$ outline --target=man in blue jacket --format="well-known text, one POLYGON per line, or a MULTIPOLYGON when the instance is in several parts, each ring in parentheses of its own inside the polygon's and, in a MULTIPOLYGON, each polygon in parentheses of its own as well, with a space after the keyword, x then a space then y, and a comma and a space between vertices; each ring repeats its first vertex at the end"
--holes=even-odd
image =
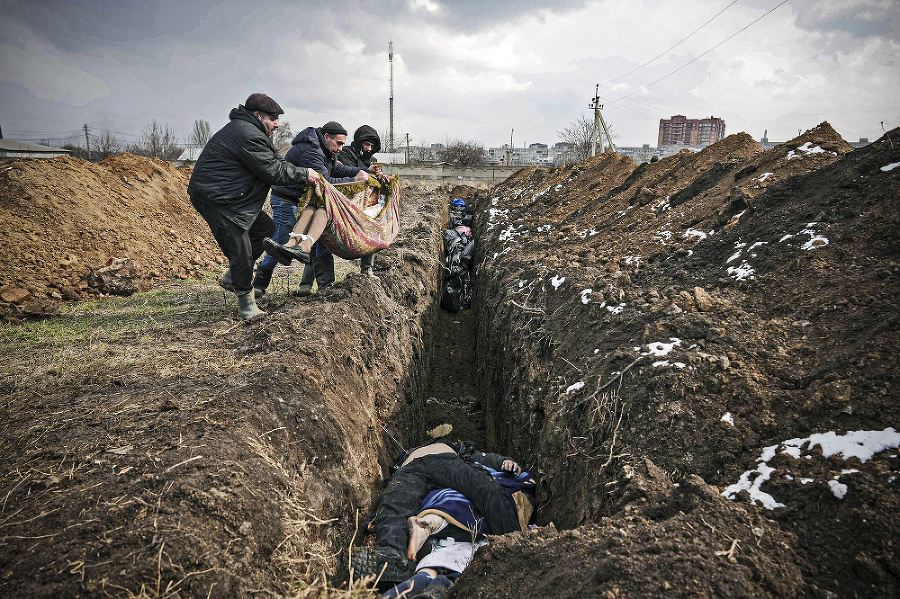
POLYGON ((262 209, 271 185, 303 185, 315 183, 319 176, 314 169, 299 168, 281 158, 271 140, 283 110, 273 99, 263 93, 254 93, 241 105, 229 112, 230 121, 209 140, 194 166, 188 189, 192 205, 207 222, 216 241, 229 261, 229 268, 219 282, 221 286, 237 295, 240 316, 246 320, 266 315, 256 304, 251 283, 254 262, 263 253, 263 240, 275 230, 275 223, 262 209))
MULTIPOLYGON (((343 166, 336 158, 346 142, 347 132, 343 126, 333 120, 320 127, 309 127, 300 132, 292 141, 292 147, 286 154, 286 160, 292 164, 318 172, 328 181, 334 184, 368 180, 367 172, 357 167, 343 166)), ((298 203, 308 187, 304 183, 289 185, 273 186, 270 200, 276 227, 272 239, 279 244, 284 244, 290 239, 290 234, 297 222, 298 203)), ((269 284, 275 267, 278 263, 277 258, 268 255, 258 264, 253 284, 254 293, 258 297, 264 295, 269 284)), ((333 256, 323 247, 316 244, 311 252, 312 264, 321 265, 325 277, 319 279, 320 288, 334 282, 333 256)))

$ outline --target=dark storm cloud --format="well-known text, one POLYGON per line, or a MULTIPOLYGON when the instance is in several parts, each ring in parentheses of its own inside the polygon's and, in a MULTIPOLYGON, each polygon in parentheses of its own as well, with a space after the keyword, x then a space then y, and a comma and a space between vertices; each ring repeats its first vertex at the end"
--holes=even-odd
POLYGON ((819 6, 810 6, 799 2, 796 8, 798 17, 797 22, 798 26, 809 31, 831 32, 844 33, 855 39, 862 39, 872 37, 881 37, 900 42, 900 8, 893 2, 888 5, 874 1, 856 2, 833 10, 827 10, 819 6))
POLYGON ((450 31, 467 32, 500 26, 504 22, 524 16, 548 12, 563 14, 584 6, 588 0, 512 0, 500 3, 469 0, 438 2, 440 9, 435 12, 412 8, 406 0, 394 0, 366 5, 354 0, 336 0, 332 2, 223 2, 219 0, 163 0, 151 2, 123 2, 119 0, 10 0, 1 4, 4 13, 22 22, 38 33, 45 36, 59 49, 66 52, 83 52, 100 47, 123 48, 148 42, 163 43, 188 39, 214 44, 240 38, 257 25, 283 30, 290 29, 298 36, 321 40, 334 31, 368 31, 382 39, 392 23, 400 19, 406 24, 418 20, 450 31))

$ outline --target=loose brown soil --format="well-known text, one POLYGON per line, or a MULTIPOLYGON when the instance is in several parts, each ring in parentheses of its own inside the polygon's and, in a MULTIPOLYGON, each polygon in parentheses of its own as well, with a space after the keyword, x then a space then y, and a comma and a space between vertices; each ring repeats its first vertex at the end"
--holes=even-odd
POLYGON ((727 597, 894 597, 900 592, 897 447, 890 447, 864 462, 806 447, 800 459, 777 454, 764 490, 786 506, 768 510, 744 492, 729 500, 720 494, 756 465, 763 449, 800 436, 898 427, 897 381, 900 169, 881 169, 900 160, 900 131, 855 151, 826 123, 781 147, 766 151, 742 133, 695 154, 684 153, 644 166, 610 152, 572 167, 524 170, 493 190, 405 188, 402 236, 376 258, 377 281, 352 272, 334 287, 307 298, 292 297, 298 271, 284 268, 262 305, 271 315, 250 324, 235 319, 233 298, 218 289, 204 269, 222 260, 184 194, 187 173, 128 155, 94 165, 68 158, 0 165, 4 279, 8 315, 27 316, 12 289, 52 302, 61 282, 76 289, 86 273, 112 257, 136 259, 161 277, 193 276, 126 297, 63 304, 57 317, 2 325, 3 365, 0 448, 0 593, 7 596, 223 597, 335 595, 348 576, 344 563, 349 545, 372 542, 357 530, 376 504, 387 467, 400 448, 419 442, 429 427, 448 420, 459 435, 516 457, 539 476, 537 531, 494 538, 453 588, 456 597, 727 597), (474 310, 452 315, 439 310, 440 234, 453 196, 476 203, 477 277, 474 310), (45 243, 46 229, 67 212, 67 256, 45 243), (653 343, 674 343, 666 356, 647 355, 653 343), (831 490, 836 478, 848 488, 842 500, 831 490))

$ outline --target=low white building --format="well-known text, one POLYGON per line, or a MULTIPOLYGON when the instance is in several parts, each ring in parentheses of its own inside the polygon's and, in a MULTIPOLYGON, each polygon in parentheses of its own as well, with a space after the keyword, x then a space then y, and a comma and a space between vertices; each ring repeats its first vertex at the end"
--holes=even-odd
POLYGON ((5 161, 23 158, 51 158, 61 156, 67 156, 71 154, 70 150, 65 149, 6 139, 0 139, 0 161, 5 161))

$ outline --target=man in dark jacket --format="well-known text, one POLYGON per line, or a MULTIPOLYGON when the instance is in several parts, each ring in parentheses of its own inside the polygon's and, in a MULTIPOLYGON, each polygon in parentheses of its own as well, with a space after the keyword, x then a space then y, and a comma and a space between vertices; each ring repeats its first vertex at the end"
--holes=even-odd
POLYGON ((272 184, 314 183, 319 176, 314 170, 297 167, 281 158, 271 140, 283 110, 273 99, 261 92, 249 95, 244 105, 231 110, 230 121, 209 140, 194 167, 188 188, 191 203, 208 223, 215 239, 229 261, 229 268, 219 282, 223 287, 237 295, 240 317, 249 319, 266 315, 256 305, 251 284, 253 263, 263 252, 263 239, 272 234, 275 228, 272 220, 262 209, 272 184))
MULTIPOLYGON (((346 144, 338 156, 338 160, 345 165, 358 167, 376 176, 381 176, 382 172, 379 165, 372 166, 373 155, 379 151, 381 147, 379 135, 375 129, 368 125, 363 125, 355 131, 353 140, 349 146, 346 144)), ((373 265, 374 261, 374 253, 360 258, 360 268, 362 274, 374 277, 373 265)), ((312 277, 310 277, 309 284, 311 285, 312 277)), ((306 276, 306 271, 304 271, 304 279, 306 276)), ((301 281, 301 287, 305 281, 301 281)))
MULTIPOLYGON (((333 184, 367 180, 368 175, 359 167, 345 166, 337 161, 337 156, 346 142, 347 131, 336 121, 330 121, 321 127, 309 127, 300 132, 292 141, 292 146, 285 157, 288 162, 320 173, 325 179, 333 184)), ((276 231, 270 236, 278 244, 286 244, 297 221, 298 202, 306 191, 306 184, 273 186, 270 200, 275 218, 276 231)), ((312 265, 323 273, 318 279, 320 287, 330 285, 334 280, 333 255, 318 243, 310 253, 312 265)), ((253 284, 255 295, 259 297, 265 294, 278 260, 268 254, 258 265, 253 284)))

